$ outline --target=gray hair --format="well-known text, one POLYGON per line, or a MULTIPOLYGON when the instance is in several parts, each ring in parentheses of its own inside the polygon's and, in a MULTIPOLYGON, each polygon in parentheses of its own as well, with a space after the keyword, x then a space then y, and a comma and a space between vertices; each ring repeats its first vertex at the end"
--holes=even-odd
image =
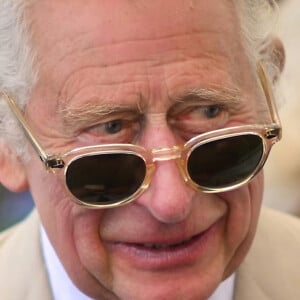
MULTIPOLYGON (((10 94, 14 96, 23 110, 37 79, 38 70, 35 67, 35 57, 34 52, 31 46, 30 38, 31 30, 29 21, 26 17, 26 13, 30 0, 0 0, 0 90, 10 94)), ((255 67, 257 61, 264 61, 267 65, 268 71, 273 78, 279 71, 274 66, 269 58, 270 54, 263 50, 268 48, 273 24, 274 26, 274 10, 276 13, 276 3, 272 0, 233 0, 239 12, 242 34, 249 57, 255 67)), ((16 121, 12 116, 5 102, 0 97, 0 143, 7 143, 22 157, 26 156, 26 142, 23 134, 16 121)))
MULTIPOLYGON (((29 24, 25 17, 26 10, 29 5, 29 1, 19 0, 1 0, 0 3, 0 91, 13 95, 22 109, 25 106, 36 80, 37 75, 34 69, 34 53, 30 47, 30 35, 29 24)), ((23 133, 18 125, 17 121, 12 116, 5 102, 0 95, 0 143, 8 143, 20 156, 25 154, 25 141, 23 133)))
POLYGON ((242 37, 244 40, 244 45, 250 60, 255 68, 257 62, 262 62, 271 80, 272 79, 276 79, 280 77, 280 55, 277 56, 276 49, 274 49, 272 44, 274 28, 276 27, 278 15, 278 7, 275 0, 234 0, 238 9, 242 33, 242 37))

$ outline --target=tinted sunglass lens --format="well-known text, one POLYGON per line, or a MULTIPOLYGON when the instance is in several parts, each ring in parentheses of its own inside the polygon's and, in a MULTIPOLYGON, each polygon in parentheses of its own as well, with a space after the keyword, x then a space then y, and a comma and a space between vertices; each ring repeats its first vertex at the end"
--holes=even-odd
POLYGON ((73 195, 80 200, 89 204, 95 204, 108 205, 120 202, 134 194, 140 187, 144 180, 146 172, 146 165, 142 158, 133 154, 118 153, 114 154, 99 154, 81 157, 71 163, 68 167, 66 174, 66 184, 73 195))
POLYGON ((200 186, 210 188, 220 188, 237 184, 243 181, 253 174, 261 160, 264 149, 262 138, 253 134, 247 134, 224 138, 206 143, 195 148, 190 155, 187 164, 188 171, 192 180, 200 186))

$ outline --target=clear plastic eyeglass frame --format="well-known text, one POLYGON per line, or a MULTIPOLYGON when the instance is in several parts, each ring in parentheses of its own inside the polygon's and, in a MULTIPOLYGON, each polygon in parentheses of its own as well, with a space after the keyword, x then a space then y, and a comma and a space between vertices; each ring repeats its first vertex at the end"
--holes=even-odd
POLYGON ((212 131, 194 137, 183 145, 166 148, 148 149, 132 144, 108 144, 98 145, 76 148, 65 153, 54 155, 47 154, 33 133, 26 121, 22 112, 17 105, 13 97, 4 92, 0 92, 3 95, 12 111, 22 127, 27 137, 43 163, 47 170, 64 169, 65 176, 70 165, 75 161, 83 157, 104 154, 123 153, 136 155, 144 160, 146 167, 146 174, 143 182, 138 190, 133 194, 126 198, 110 204, 99 204, 89 203, 75 197, 68 188, 72 196, 73 201, 88 208, 108 208, 115 207, 129 203, 137 198, 149 187, 153 173, 155 169, 155 162, 159 161, 176 160, 177 163, 185 182, 194 188, 207 193, 225 192, 239 187, 250 181, 262 168, 267 158, 272 146, 281 139, 282 131, 280 121, 271 88, 262 65, 258 64, 257 69, 258 75, 263 89, 270 113, 271 119, 271 123, 266 125, 245 125, 225 128, 212 131), (243 181, 233 185, 217 188, 209 188, 200 186, 192 181, 188 173, 186 163, 190 154, 195 148, 212 141, 244 134, 250 134, 259 136, 263 142, 263 154, 261 159, 255 170, 243 181))

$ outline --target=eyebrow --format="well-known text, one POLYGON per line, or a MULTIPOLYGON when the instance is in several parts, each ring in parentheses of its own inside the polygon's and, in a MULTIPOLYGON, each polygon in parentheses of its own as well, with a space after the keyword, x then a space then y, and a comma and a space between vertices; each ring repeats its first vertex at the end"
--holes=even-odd
POLYGON ((98 104, 92 104, 88 103, 79 107, 73 108, 65 108, 61 110, 63 123, 65 127, 65 129, 69 129, 73 132, 82 128, 86 126, 91 126, 102 120, 108 119, 112 116, 120 117, 125 116, 137 117, 141 115, 141 109, 139 105, 132 106, 112 103, 98 104))
POLYGON ((230 88, 219 87, 215 88, 195 88, 189 89, 185 91, 175 98, 175 102, 179 103, 184 102, 187 100, 205 101, 210 102, 217 104, 222 104, 228 106, 235 106, 241 103, 241 93, 240 89, 236 88, 230 88))
POLYGON ((242 98, 241 91, 238 89, 219 87, 221 88, 195 88, 186 90, 174 99, 175 103, 169 112, 169 114, 175 114, 183 109, 190 107, 192 105, 202 105, 200 104, 209 105, 217 105, 225 107, 229 110, 238 111, 243 102, 241 100, 242 98))

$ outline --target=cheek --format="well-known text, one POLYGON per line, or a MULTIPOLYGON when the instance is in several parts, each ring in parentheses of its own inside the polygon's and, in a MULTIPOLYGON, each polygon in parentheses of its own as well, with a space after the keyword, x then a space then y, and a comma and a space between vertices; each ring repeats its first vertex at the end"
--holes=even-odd
POLYGON ((66 189, 64 183, 64 178, 59 174, 48 173, 39 162, 30 162, 30 168, 27 173, 33 198, 45 229, 52 244, 69 275, 79 288, 86 290, 93 286, 97 289, 101 288, 105 290, 104 286, 109 286, 110 276, 109 258, 106 250, 101 240, 99 232, 105 211, 97 210, 90 210, 81 207, 72 201, 72 197, 66 189))
POLYGON ((64 185, 64 179, 61 170, 56 174, 47 171, 41 163, 31 161, 27 173, 31 192, 35 202, 37 208, 43 220, 48 220, 47 217, 56 218, 57 215, 65 214, 69 213, 70 209, 73 204, 71 201, 69 194, 64 185))
POLYGON ((247 186, 221 195, 228 206, 229 210, 225 235, 227 255, 230 259, 226 270, 226 274, 231 273, 241 262, 247 253, 253 240, 255 233, 260 210, 263 192, 263 176, 261 171, 247 186))

